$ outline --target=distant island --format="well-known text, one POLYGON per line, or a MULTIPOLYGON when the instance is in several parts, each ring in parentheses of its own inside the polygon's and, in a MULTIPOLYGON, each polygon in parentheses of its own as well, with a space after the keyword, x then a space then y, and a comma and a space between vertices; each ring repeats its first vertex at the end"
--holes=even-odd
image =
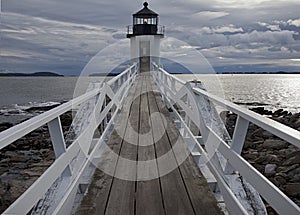
POLYGON ((300 72, 288 72, 282 71, 278 71, 276 72, 217 72, 217 74, 300 74, 300 72))
POLYGON ((107 73, 109 74, 103 73, 93 73, 87 76, 92 77, 96 77, 111 76, 116 76, 120 74, 120 72, 118 73, 107 73))
POLYGON ((0 77, 62 77, 65 75, 56 74, 58 73, 48 72, 37 72, 33 73, 0 73, 0 77))

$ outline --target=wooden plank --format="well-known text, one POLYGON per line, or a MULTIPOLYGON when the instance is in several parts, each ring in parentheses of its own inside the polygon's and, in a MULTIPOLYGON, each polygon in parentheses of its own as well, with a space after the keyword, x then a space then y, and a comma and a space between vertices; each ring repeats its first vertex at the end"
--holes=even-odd
POLYGON ((107 202, 111 188, 113 177, 103 172, 101 169, 106 168, 110 170, 110 171, 114 171, 117 163, 117 161, 113 155, 113 153, 119 154, 120 152, 122 140, 123 140, 125 133, 126 125, 128 120, 128 116, 130 112, 132 101, 134 97, 135 91, 137 91, 137 83, 135 83, 129 93, 128 98, 125 102, 123 107, 120 113, 119 119, 116 123, 116 126, 119 132, 113 131, 109 140, 107 144, 108 148, 105 149, 101 157, 101 159, 95 172, 87 193, 83 199, 76 213, 76 214, 80 215, 93 214, 104 214, 107 202))
POLYGON ((156 215, 165 214, 161 192, 160 186, 160 182, 158 177, 158 173, 154 144, 153 136, 152 132, 148 102, 148 95, 147 91, 151 90, 150 82, 150 78, 149 73, 145 81, 141 96, 140 117, 139 143, 138 148, 138 161, 137 184, 136 207, 136 214, 141 215, 156 215), (152 161, 146 163, 143 161, 152 161))
MULTIPOLYGON (((166 214, 171 214, 169 215, 178 214, 194 214, 193 208, 190 201, 188 196, 182 179, 178 168, 176 168, 168 174, 162 176, 160 179, 164 205, 166 214)), ((176 160, 173 154, 168 152, 172 150, 166 132, 161 139, 157 142, 155 144, 156 153, 158 158, 168 153, 169 155, 166 160, 158 159, 158 163, 159 175, 164 174, 164 170, 165 171, 169 170, 166 168, 172 168, 173 166, 177 166, 176 160)), ((159 112, 155 97, 153 92, 149 92, 149 103, 150 113, 159 112)), ((160 134, 160 131, 165 129, 163 124, 163 120, 159 118, 160 122, 155 124, 153 127, 153 135, 160 134)))
POLYGON ((162 100, 159 94, 156 94, 156 100, 158 107, 159 111, 164 114, 167 124, 163 126, 166 130, 167 136, 171 145, 177 163, 181 163, 179 170, 194 210, 195 214, 211 214, 213 215, 218 214, 222 214, 211 191, 210 191, 207 183, 204 177, 201 173, 180 134, 174 123, 171 119, 169 112, 163 104, 162 100), (176 148, 174 146, 176 142, 176 148))
MULTIPOLYGON (((134 214, 135 208, 135 203, 136 169, 136 165, 128 165, 128 162, 120 162, 120 158, 119 159, 116 168, 115 175, 113 179, 111 191, 109 197, 105 214, 110 215, 114 215, 119 214, 125 215, 134 214), (124 180, 119 178, 126 178, 128 176, 130 180, 124 180)), ((128 129, 129 125, 127 126, 123 142, 121 148, 120 157, 124 158, 128 159, 131 161, 136 161, 137 155, 138 135, 135 134, 138 131, 139 121, 140 95, 143 83, 143 77, 139 77, 142 79, 138 81, 138 89, 135 95, 130 112, 128 123, 133 129, 128 129)))
POLYGON ((114 151, 106 150, 99 165, 103 165, 107 168, 113 168, 115 172, 114 178, 99 170, 96 171, 93 181, 85 198, 77 214, 155 214, 221 214, 211 193, 205 180, 194 161, 174 124, 171 119, 168 111, 163 105, 160 94, 152 91, 154 87, 152 82, 149 77, 149 74, 143 73, 135 83, 135 92, 131 94, 121 112, 120 119, 116 125, 121 131, 117 132, 114 130, 108 145, 114 151), (163 112, 167 125, 163 123, 163 118, 159 117, 156 122, 150 121, 149 125, 149 116, 157 112, 163 112), (161 134, 162 129, 166 131, 162 138, 153 145, 150 140, 161 134), (126 165, 122 158, 125 158, 135 162, 136 165, 126 165), (121 180, 119 176, 129 176, 132 180, 121 180), (172 167, 176 169, 165 175, 163 173, 172 167), (113 151, 122 157, 117 159, 112 155, 113 151), (141 161, 155 161, 150 166, 141 161), (178 164, 183 158, 188 157, 177 169, 178 164), (156 179, 145 181, 144 179, 148 177, 153 177, 156 179), (165 155, 168 155, 165 160, 160 158, 165 155), (160 174, 163 174, 160 178, 154 177, 160 174), (178 139, 176 147, 172 148, 178 139))

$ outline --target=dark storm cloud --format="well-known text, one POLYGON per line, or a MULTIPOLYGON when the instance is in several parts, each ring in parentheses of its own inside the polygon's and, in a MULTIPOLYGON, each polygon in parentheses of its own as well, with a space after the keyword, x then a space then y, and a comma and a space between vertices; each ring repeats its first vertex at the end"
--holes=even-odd
MULTIPOLYGON (((298 59, 300 55, 300 19, 298 10, 300 2, 296 0, 280 0, 276 1, 262 0, 249 1, 245 0, 214 0, 208 1, 188 0, 184 1, 154 0, 149 2, 151 8, 160 14, 160 23, 167 26, 166 34, 184 41, 202 52, 212 64, 219 68, 240 68, 241 64, 254 70, 257 64, 259 69, 274 70, 281 68, 300 71, 300 67, 298 59)), ((45 70, 70 74, 79 73, 86 63, 101 49, 125 37, 125 26, 131 24, 131 14, 141 9, 143 1, 127 1, 121 0, 107 1, 87 0, 83 1, 75 0, 2 0, 0 53, 1 57, 0 62, 2 70, 23 71, 28 72, 45 70)))

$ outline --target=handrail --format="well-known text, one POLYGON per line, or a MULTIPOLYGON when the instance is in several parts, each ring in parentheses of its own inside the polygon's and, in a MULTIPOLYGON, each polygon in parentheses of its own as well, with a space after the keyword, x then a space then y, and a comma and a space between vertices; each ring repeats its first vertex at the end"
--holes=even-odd
POLYGON ((266 130, 275 135, 283 139, 299 148, 300 148, 300 132, 292 128, 271 119, 265 117, 261 115, 247 109, 243 107, 241 107, 233 103, 220 98, 199 88, 193 88, 193 90, 196 94, 200 94, 206 96, 212 101, 219 105, 251 122, 266 130))
MULTIPOLYGON (((95 89, 88 92, 70 101, 48 111, 41 114, 21 123, 6 130, 0 133, 0 150, 15 141, 36 129, 56 118, 64 113, 81 104, 93 97, 101 93, 101 89, 95 89)), ((122 77, 130 72, 137 65, 134 64, 124 71, 107 82, 108 85, 110 86, 115 83, 122 77)))
MULTIPOLYGON (((226 181, 231 177, 232 170, 237 170, 239 174, 245 178, 265 199, 279 214, 300 214, 300 208, 271 182, 251 165, 240 155, 248 128, 249 122, 251 122, 275 135, 300 148, 300 132, 287 126, 253 112, 247 109, 220 98, 204 90, 189 84, 169 73, 157 65, 153 63, 154 69, 152 75, 162 95, 164 101, 173 111, 177 119, 181 122, 181 127, 185 130, 182 134, 197 146, 193 151, 197 149, 206 162, 210 170, 216 178, 225 201, 228 210, 233 213, 241 213, 239 206, 239 202, 245 200, 237 198, 235 201, 232 197, 230 187, 226 181), (204 114, 203 111, 210 111, 205 109, 205 105, 210 105, 210 110, 214 109, 214 105, 220 106, 238 115, 232 140, 228 142, 214 130, 216 125, 210 125, 205 122, 205 115, 199 118, 195 117, 195 111, 199 111, 200 115, 204 114), (190 121, 194 122, 202 135, 202 142, 204 140, 205 150, 200 144, 197 139, 189 129, 190 121), (217 156, 209 157, 207 151, 209 147, 213 147, 217 156), (185 114, 185 120, 174 106, 173 106, 176 102, 185 114), (225 159, 225 167, 220 166, 224 160, 221 159, 225 159), (180 89, 176 89, 175 84, 181 85, 180 89), (181 100, 184 96, 188 98, 185 102, 181 100)), ((208 112, 207 115, 211 117, 216 113, 208 112)))
POLYGON ((106 136, 111 131, 111 127, 116 116, 138 72, 137 64, 134 64, 110 80, 99 89, 92 90, 70 101, 6 130, 0 133, 0 150, 29 133, 42 126, 48 124, 51 140, 56 157, 56 159, 44 173, 2 214, 21 214, 29 212, 35 205, 59 178, 66 178, 67 186, 73 191, 67 190, 61 195, 62 200, 55 210, 60 210, 61 207, 72 209, 69 199, 74 199, 74 192, 76 192, 81 177, 86 168, 91 165, 90 163, 96 151, 104 141, 103 135, 106 136), (78 106, 86 103, 93 99, 92 103, 94 104, 92 112, 97 115, 97 119, 92 116, 87 119, 89 123, 85 129, 81 131, 79 136, 71 143, 70 147, 66 147, 59 117, 66 112, 78 106), (108 124, 104 124, 104 130, 99 140, 95 146, 91 144, 93 132, 101 122, 107 121, 108 113, 111 117, 108 124), (73 172, 70 169, 65 176, 66 170, 75 165, 74 160, 79 152, 85 155, 87 159, 76 161, 84 163, 76 165, 80 167, 73 172), (110 97, 110 102, 106 103, 106 97, 110 97), (88 150, 93 150, 93 153, 87 154, 88 150), (85 141, 85 146, 79 143, 85 141))
MULTIPOLYGON (((156 33, 160 35, 164 35, 165 33, 165 26, 160 25, 156 25, 157 26, 157 31, 156 33)), ((129 35, 133 34, 134 29, 134 25, 128 25, 127 28, 127 34, 129 35)), ((155 26, 155 25, 151 25, 151 26, 155 26)))
POLYGON ((1 149, 24 136, 61 115, 66 112, 70 110, 74 107, 84 102, 100 93, 100 89, 96 89, 92 91, 91 91, 72 100, 59 106, 41 114, 21 123, 10 128, 0 133, 0 149, 1 149))

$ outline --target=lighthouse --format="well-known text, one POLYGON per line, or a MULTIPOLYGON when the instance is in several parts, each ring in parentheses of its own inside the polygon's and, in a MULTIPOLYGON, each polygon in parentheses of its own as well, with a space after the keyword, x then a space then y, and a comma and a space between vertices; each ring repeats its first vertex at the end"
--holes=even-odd
POLYGON ((164 26, 158 25, 159 19, 159 15, 153 11, 148 8, 148 2, 143 3, 144 8, 139 11, 133 15, 133 25, 128 26, 127 34, 127 38, 130 38, 131 53, 131 57, 132 61, 139 63, 140 67, 140 73, 150 71, 152 61, 159 65, 160 45, 160 41, 164 36, 164 26))

